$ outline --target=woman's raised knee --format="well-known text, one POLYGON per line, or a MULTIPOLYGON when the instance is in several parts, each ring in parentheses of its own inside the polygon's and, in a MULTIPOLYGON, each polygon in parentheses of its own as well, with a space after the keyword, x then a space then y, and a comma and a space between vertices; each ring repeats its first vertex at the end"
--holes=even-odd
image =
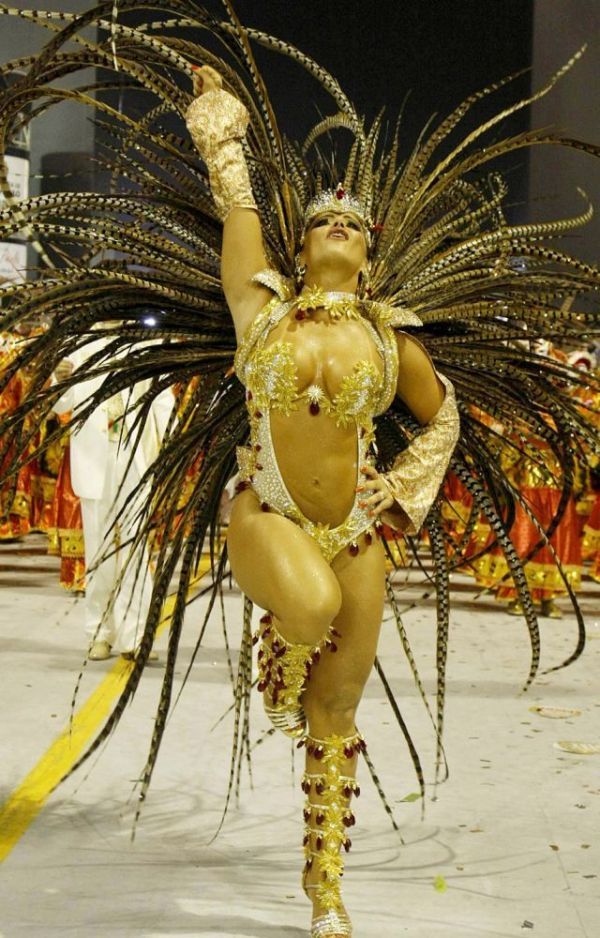
POLYGON ((330 577, 314 577, 304 584, 298 582, 282 604, 281 610, 273 610, 282 623, 282 628, 290 640, 310 644, 316 644, 324 637, 329 627, 337 616, 340 610, 342 599, 341 591, 336 577, 332 573, 330 577))

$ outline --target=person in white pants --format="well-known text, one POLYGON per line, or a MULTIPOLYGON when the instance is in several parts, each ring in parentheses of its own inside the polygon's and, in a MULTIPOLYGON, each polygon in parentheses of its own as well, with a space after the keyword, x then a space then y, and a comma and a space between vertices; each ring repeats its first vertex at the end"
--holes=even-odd
MULTIPOLYGON (((121 508, 129 503, 133 491, 156 455, 174 403, 173 393, 168 389, 158 396, 146 421, 140 442, 133 453, 127 435, 136 415, 127 412, 121 393, 100 405, 71 437, 70 464, 73 489, 81 501, 86 567, 86 590, 84 604, 85 629, 90 641, 89 656, 93 661, 107 659, 113 650, 126 657, 132 657, 139 646, 151 596, 152 582, 148 552, 145 545, 140 545, 131 557, 128 541, 131 531, 126 517, 114 525, 121 508)), ((73 412, 74 417, 105 378, 101 377, 77 384, 64 393, 54 407, 57 413, 73 412)), ((56 377, 61 381, 102 346, 104 339, 99 339, 58 367, 56 377)), ((128 407, 149 388, 149 382, 140 382, 127 400, 128 407)))

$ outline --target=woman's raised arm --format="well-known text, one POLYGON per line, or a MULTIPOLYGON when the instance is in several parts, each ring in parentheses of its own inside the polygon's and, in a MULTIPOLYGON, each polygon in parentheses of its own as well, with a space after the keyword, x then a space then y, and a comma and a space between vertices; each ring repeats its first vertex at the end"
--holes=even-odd
POLYGON ((224 226, 223 237, 221 275, 225 294, 239 339, 254 317, 271 295, 267 289, 251 282, 253 275, 267 266, 259 217, 251 186, 242 144, 248 124, 248 113, 243 103, 222 88, 221 78, 214 69, 206 66, 194 72, 194 90, 197 96, 188 109, 186 116, 186 123, 194 142, 208 169, 211 191, 224 226))

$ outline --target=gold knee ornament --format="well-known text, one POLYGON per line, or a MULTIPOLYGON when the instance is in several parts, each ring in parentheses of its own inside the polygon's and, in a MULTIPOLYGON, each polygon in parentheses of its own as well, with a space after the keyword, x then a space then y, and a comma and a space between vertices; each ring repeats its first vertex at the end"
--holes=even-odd
POLYGON ((254 644, 261 642, 258 653, 258 689, 263 695, 265 712, 273 725, 289 737, 298 738, 306 733, 306 719, 300 699, 309 679, 311 670, 325 650, 337 651, 336 640, 341 634, 331 625, 322 639, 314 645, 288 642, 275 627, 271 613, 261 617, 259 628, 253 638, 254 644))

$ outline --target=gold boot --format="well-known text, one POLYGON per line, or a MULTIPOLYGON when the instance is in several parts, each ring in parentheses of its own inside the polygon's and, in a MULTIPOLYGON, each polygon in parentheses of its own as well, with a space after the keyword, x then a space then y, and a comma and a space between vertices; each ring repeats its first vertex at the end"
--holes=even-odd
POLYGON ((258 689, 263 695, 264 710, 273 725, 289 737, 298 738, 306 733, 306 720, 301 701, 313 664, 318 661, 323 650, 338 651, 334 640, 340 634, 331 626, 321 641, 315 645, 288 642, 275 627, 272 614, 265 614, 260 621, 260 626, 254 636, 254 643, 261 642, 258 654, 258 668, 259 672, 258 689))
POLYGON ((316 739, 307 734, 304 741, 309 757, 321 764, 321 771, 304 773, 302 787, 307 797, 304 812, 305 829, 304 840, 305 862, 303 877, 303 888, 310 899, 312 890, 321 910, 313 919, 311 927, 311 938, 349 938, 352 934, 352 926, 341 899, 341 879, 344 869, 342 850, 349 851, 352 844, 347 832, 356 822, 350 807, 351 795, 359 796, 360 791, 355 778, 356 755, 367 748, 362 737, 358 732, 352 737, 330 736, 323 739, 316 739), (308 877, 315 869, 318 874, 317 882, 308 885, 308 877))

